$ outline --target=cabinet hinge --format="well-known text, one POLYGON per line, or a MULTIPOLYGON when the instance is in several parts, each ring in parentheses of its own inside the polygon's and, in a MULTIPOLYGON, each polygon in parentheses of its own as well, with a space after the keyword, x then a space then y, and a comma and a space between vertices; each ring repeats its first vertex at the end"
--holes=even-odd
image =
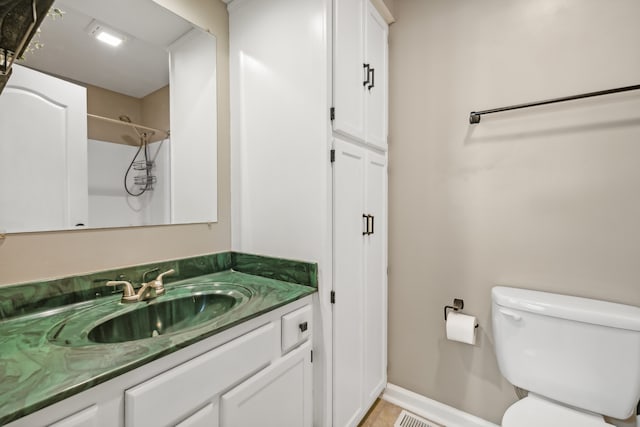
POLYGON ((335 291, 331 291, 330 298, 330 302, 333 304, 335 304, 335 291))
POLYGON ((331 149, 333 150, 330 150, 330 162, 333 163, 335 162, 335 149, 331 149))
POLYGON ((330 119, 331 121, 335 120, 335 107, 331 107, 330 110, 330 119))

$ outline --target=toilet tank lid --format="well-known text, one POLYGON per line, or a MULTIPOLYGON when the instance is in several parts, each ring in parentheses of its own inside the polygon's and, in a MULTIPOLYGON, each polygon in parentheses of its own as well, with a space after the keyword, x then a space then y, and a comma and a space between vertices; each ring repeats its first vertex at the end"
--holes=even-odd
POLYGON ((604 326, 635 331, 640 331, 640 308, 633 306, 585 298, 524 289, 501 286, 497 286, 492 289, 492 298, 495 304, 505 307, 530 312, 537 314, 604 326))

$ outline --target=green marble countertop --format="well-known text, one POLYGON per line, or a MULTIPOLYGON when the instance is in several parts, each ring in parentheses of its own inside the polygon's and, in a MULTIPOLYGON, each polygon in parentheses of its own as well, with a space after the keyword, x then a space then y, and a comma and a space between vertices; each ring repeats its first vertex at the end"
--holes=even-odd
POLYGON ((189 283, 233 283, 251 292, 251 298, 245 303, 223 315, 175 333, 120 343, 110 344, 97 344, 80 339, 76 342, 57 342, 51 339, 57 327, 66 321, 72 322, 87 313, 87 325, 99 322, 106 315, 133 305, 120 303, 120 294, 69 304, 8 318, 0 321, 0 425, 4 424, 29 414, 175 351, 279 307, 318 291, 315 287, 229 270, 197 276, 167 284, 167 294, 156 299, 169 298, 172 291, 177 292, 189 283))

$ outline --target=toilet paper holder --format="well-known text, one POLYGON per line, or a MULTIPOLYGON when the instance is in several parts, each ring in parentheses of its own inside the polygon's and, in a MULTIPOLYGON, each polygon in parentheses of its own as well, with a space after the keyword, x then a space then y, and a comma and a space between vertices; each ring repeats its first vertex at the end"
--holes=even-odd
MULTIPOLYGON (((447 320, 447 316, 449 312, 448 310, 457 311, 455 312, 462 310, 464 307, 464 301, 461 299, 455 298, 452 306, 448 306, 448 305, 444 307, 444 317, 445 321, 447 320)), ((476 324, 474 328, 478 328, 478 324, 476 324)))
POLYGON ((445 306, 444 309, 444 317, 445 321, 447 320, 448 310, 458 311, 463 309, 464 307, 464 301, 461 299, 457 299, 456 297, 453 302, 453 306, 445 306))

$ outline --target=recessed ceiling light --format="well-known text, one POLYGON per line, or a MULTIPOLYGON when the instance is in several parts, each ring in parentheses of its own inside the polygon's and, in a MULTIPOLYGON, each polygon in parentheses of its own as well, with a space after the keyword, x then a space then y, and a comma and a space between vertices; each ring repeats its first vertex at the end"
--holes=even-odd
POLYGON ((95 37, 99 40, 112 46, 116 47, 120 45, 124 40, 121 38, 110 33, 106 31, 100 31, 95 37))
POLYGON ((104 24, 95 20, 93 20, 86 29, 87 33, 94 37, 98 40, 105 43, 110 45, 116 47, 122 44, 127 38, 124 34, 111 28, 104 24))

